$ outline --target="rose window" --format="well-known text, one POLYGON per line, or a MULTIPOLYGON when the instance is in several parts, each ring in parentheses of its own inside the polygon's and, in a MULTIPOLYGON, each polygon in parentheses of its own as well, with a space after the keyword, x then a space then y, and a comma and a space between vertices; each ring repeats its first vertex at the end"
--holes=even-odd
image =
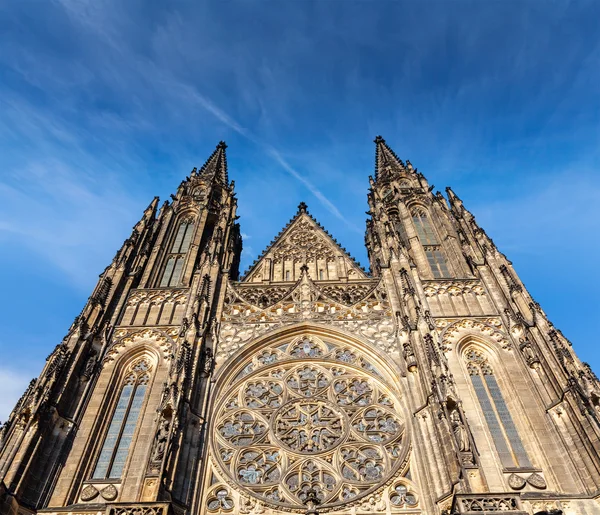
POLYGON ((331 508, 359 499, 380 489, 406 465, 408 448, 402 409, 398 396, 386 381, 374 362, 354 349, 341 348, 313 337, 302 337, 284 345, 264 350, 238 367, 240 371, 216 403, 212 449, 219 467, 230 483, 249 495, 274 508, 303 509, 303 501, 309 488, 315 490, 323 508, 331 508))

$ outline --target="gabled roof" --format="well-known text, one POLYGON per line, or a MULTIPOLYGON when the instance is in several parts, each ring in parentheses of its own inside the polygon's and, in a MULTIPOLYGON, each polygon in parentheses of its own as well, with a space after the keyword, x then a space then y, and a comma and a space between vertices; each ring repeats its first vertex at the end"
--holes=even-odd
POLYGON ((301 202, 295 215, 271 242, 244 274, 240 281, 245 282, 250 281, 254 273, 260 270, 263 261, 269 257, 277 257, 281 252, 291 251, 297 256, 303 256, 308 260, 316 254, 325 250, 332 254, 342 257, 346 260, 348 268, 354 270, 356 278, 364 279, 368 277, 367 273, 361 266, 313 216, 309 212, 305 203, 301 202), (295 237, 302 230, 310 229, 313 240, 306 245, 299 238, 295 237))

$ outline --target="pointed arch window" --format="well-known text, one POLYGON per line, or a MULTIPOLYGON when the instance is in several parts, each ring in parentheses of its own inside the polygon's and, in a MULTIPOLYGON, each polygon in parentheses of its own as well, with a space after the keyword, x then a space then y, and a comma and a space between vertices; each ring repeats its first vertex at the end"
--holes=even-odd
POLYGON ((412 217, 417 233, 418 237, 426 256, 434 278, 448 278, 450 275, 445 258, 442 252, 441 246, 426 211, 421 208, 412 209, 412 217))
POLYGON ((173 287, 178 285, 180 280, 186 255, 189 249, 194 230, 194 222, 191 220, 181 221, 167 257, 165 266, 160 283, 160 287, 173 287))
POLYGON ((119 396, 93 475, 93 479, 120 478, 126 461, 137 424, 150 377, 151 366, 146 359, 141 359, 132 365, 123 382, 119 396))
POLYGON ((483 353, 472 348, 466 354, 467 368, 481 408, 502 464, 506 467, 532 467, 510 413, 501 392, 492 368, 483 353))

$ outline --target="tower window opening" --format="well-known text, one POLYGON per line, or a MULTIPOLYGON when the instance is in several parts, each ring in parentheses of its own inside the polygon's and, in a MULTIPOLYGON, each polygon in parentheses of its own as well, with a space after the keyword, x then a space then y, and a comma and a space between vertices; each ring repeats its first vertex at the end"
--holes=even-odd
POLYGON ((325 270, 321 269, 319 271, 319 278, 320 280, 324 280, 324 271, 325 270))
POLYGON ((130 373, 125 377, 122 387, 93 475, 93 479, 121 478, 138 421, 150 376, 150 366, 146 360, 139 360, 131 369, 130 373))
POLYGON ((290 280, 290 272, 291 271, 287 270, 285 272, 285 280, 288 281, 290 280))
POLYGON ((184 221, 179 226, 167 257, 165 266, 160 283, 160 287, 172 287, 178 285, 182 274, 185 258, 190 246, 194 230, 194 223, 191 221, 184 221))
POLYGON ((450 275, 446 261, 440 244, 434 229, 426 212, 422 209, 416 209, 412 211, 412 218, 420 242, 423 247, 426 257, 434 278, 448 278, 450 275))
POLYGON ((467 368, 478 400, 502 464, 506 467, 532 467, 515 425, 501 392, 493 371, 483 353, 472 349, 466 353, 467 368))

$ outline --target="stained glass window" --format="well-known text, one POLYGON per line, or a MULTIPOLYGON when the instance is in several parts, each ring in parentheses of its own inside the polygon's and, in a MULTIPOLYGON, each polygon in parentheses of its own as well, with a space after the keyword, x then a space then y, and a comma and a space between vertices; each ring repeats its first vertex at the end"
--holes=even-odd
POLYGON ((469 350, 466 355, 468 371, 480 405, 502 464, 506 467, 532 467, 510 413, 503 397, 492 369, 484 355, 476 350, 469 350))
POLYGON ((442 252, 440 243, 428 217, 426 212, 419 208, 412 211, 412 216, 419 240, 424 250, 434 278, 445 278, 450 276, 446 261, 442 252))
POLYGON ((413 221, 420 241, 422 245, 438 245, 439 243, 430 222, 426 212, 421 209, 417 209, 412 212, 413 221))
POLYGON ((185 260, 185 256, 189 249, 194 230, 194 225, 192 221, 184 221, 179 226, 169 253, 160 283, 160 287, 168 287, 177 286, 181 277, 185 260))
POLYGON ((134 364, 125 379, 97 463, 93 475, 93 479, 117 478, 121 477, 131 443, 133 437, 148 384, 150 367, 146 360, 140 360, 134 364))

